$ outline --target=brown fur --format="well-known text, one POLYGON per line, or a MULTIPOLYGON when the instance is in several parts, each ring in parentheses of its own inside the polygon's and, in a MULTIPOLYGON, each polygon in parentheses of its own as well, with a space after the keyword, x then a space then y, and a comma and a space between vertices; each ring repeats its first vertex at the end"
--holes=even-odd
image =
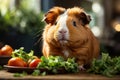
POLYGON ((81 65, 90 64, 90 63, 93 58, 97 58, 99 55, 99 45, 98 41, 93 34, 89 28, 88 23, 89 25, 90 20, 91 20, 89 15, 86 14, 83 9, 76 7, 68 9, 67 8, 68 14, 67 25, 69 30, 69 34, 70 34, 68 42, 63 44, 60 43, 57 37, 58 37, 57 30, 58 32, 59 24, 55 25, 54 25, 57 20, 59 20, 59 15, 63 13, 64 13, 65 9, 60 7, 53 7, 45 16, 45 20, 47 24, 45 27, 43 34, 43 55, 47 57, 51 55, 58 56, 63 56, 65 58, 71 57, 75 57, 77 61, 78 64, 81 65), (66 57, 63 52, 65 50, 69 51, 70 56, 66 57), (72 21, 75 21, 77 26, 75 27, 73 26, 72 21))

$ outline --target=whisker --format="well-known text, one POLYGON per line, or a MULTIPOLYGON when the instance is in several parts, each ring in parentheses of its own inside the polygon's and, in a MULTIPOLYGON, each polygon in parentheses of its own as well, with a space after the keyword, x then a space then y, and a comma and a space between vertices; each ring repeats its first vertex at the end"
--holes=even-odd
POLYGON ((35 38, 40 36, 43 32, 43 29, 41 29, 37 32, 36 32, 34 36, 35 36, 35 38))
POLYGON ((38 39, 35 43, 34 45, 36 45, 42 42, 42 35, 43 29, 41 29, 35 34, 34 38, 37 38, 38 39))
POLYGON ((36 41, 34 45, 40 44, 42 41, 42 35, 37 41, 37 43, 36 41))

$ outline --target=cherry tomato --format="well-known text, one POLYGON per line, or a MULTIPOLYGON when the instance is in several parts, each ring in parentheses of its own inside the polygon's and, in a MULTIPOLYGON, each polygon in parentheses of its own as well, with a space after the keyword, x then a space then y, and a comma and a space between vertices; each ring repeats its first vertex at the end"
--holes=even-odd
POLYGON ((30 62, 29 67, 33 67, 36 68, 40 61, 41 63, 41 60, 39 59, 34 59, 30 62))
POLYGON ((30 62, 34 59, 40 59, 36 56, 34 56, 30 59, 29 59, 27 63, 30 64, 30 62))
POLYGON ((2 47, 1 50, 1 55, 10 56, 12 55, 13 48, 9 45, 6 45, 2 47))
POLYGON ((8 66, 15 66, 22 67, 26 67, 27 65, 27 63, 22 59, 18 57, 13 57, 15 58, 11 58, 8 62, 8 66))

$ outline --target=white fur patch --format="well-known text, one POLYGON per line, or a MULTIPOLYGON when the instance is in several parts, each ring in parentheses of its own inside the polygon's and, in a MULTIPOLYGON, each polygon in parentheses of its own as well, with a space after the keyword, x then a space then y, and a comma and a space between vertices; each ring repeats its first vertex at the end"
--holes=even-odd
POLYGON ((67 31, 65 35, 65 38, 68 39, 69 39, 69 31, 66 23, 67 21, 68 15, 67 14, 67 10, 64 14, 60 15, 60 19, 58 20, 58 24, 60 24, 58 31, 64 30, 62 31, 67 31))
POLYGON ((69 52, 67 50, 63 50, 64 55, 67 57, 69 56, 69 52))
POLYGON ((67 10, 64 14, 60 15, 60 17, 58 21, 59 27, 58 32, 58 36, 60 36, 57 38, 61 39, 63 36, 63 34, 59 33, 59 31, 66 31, 65 35, 64 33, 64 38, 66 40, 61 40, 60 42, 62 48, 63 46, 63 51, 61 51, 65 54, 63 55, 67 57, 69 56, 69 52, 65 47, 65 43, 66 45, 68 38, 69 40, 69 30, 66 23, 67 23, 67 17, 68 19, 67 10))

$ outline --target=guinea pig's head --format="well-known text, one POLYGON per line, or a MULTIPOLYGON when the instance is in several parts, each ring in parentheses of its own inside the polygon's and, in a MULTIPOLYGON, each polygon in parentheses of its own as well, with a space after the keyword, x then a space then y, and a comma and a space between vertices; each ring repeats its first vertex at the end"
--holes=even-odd
POLYGON ((45 18, 44 18, 47 24, 51 24, 51 27, 49 27, 48 34, 46 35, 53 35, 51 36, 53 40, 59 41, 65 43, 72 42, 76 42, 80 40, 84 40, 85 39, 87 35, 86 32, 86 27, 87 29, 86 25, 89 24, 90 20, 91 20, 89 15, 87 15, 83 9, 77 7, 66 9, 59 7, 55 7, 53 8, 45 14, 45 18))

